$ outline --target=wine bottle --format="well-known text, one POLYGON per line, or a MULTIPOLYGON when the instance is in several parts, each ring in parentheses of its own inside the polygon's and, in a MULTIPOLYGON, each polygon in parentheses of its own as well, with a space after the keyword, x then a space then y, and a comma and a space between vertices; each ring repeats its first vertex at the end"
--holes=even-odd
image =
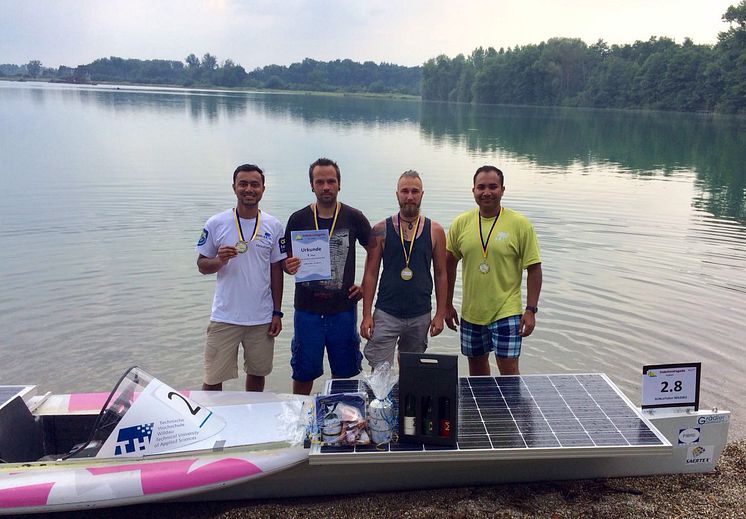
POLYGON ((446 397, 441 397, 439 404, 439 436, 445 438, 450 438, 450 429, 451 425, 450 418, 450 400, 446 397))
POLYGON ((424 411, 423 416, 423 422, 422 433, 425 435, 434 435, 434 425, 433 408, 432 397, 428 396, 424 399, 425 401, 423 407, 424 411))
POLYGON ((414 394, 407 394, 405 401, 404 424, 404 435, 415 435, 416 433, 415 417, 416 413, 416 400, 414 394))

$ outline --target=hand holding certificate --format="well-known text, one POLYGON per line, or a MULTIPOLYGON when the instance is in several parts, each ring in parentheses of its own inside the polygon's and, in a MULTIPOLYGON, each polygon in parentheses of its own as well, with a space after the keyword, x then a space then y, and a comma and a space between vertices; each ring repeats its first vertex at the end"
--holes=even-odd
POLYGON ((295 275, 295 279, 296 283, 301 282, 325 280, 331 279, 331 271, 329 241, 329 232, 326 228, 321 230, 291 231, 291 235, 293 255, 301 260, 300 266, 295 275))

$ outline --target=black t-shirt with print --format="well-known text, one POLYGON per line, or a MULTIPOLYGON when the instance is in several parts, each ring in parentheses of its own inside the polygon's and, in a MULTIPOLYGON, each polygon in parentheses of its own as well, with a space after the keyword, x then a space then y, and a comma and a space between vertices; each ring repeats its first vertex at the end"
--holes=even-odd
MULTIPOLYGON (((294 305, 296 309, 319 314, 336 313, 353 308, 354 304, 348 297, 348 290, 355 282, 355 241, 364 247, 369 243, 371 232, 370 223, 361 211, 341 203, 340 210, 334 230, 330 240, 331 280, 296 283, 294 305)), ((285 236, 288 247, 288 254, 292 256, 292 232, 302 230, 315 230, 313 213, 309 205, 291 215, 286 226, 285 236)), ((333 218, 318 218, 319 229, 331 229, 333 218)))

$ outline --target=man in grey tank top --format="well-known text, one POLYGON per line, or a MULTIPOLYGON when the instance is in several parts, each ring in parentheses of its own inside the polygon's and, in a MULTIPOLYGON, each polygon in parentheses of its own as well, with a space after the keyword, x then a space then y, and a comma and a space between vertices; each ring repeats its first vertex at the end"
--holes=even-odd
POLYGON ((443 329, 447 294, 446 237, 441 225, 421 215, 420 206, 424 192, 420 176, 414 169, 403 173, 398 180, 396 194, 399 212, 374 225, 365 266, 363 282, 363 317, 360 329, 361 336, 368 340, 363 353, 373 369, 387 360, 392 366, 397 343, 400 352, 422 353, 427 349, 428 335, 437 336, 443 329), (384 263, 374 313, 372 309, 381 263, 384 263), (436 294, 436 314, 431 319, 433 286, 436 294))

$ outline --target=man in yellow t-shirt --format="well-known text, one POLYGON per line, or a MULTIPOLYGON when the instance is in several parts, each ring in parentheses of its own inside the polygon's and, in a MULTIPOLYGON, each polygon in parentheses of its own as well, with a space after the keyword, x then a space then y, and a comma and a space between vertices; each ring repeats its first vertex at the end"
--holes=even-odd
POLYGON ((520 213, 501 206, 501 200, 505 190, 503 172, 494 166, 487 165, 478 168, 473 178, 473 194, 478 207, 460 215, 453 221, 447 236, 448 293, 445 320, 448 327, 456 331, 459 322, 458 315, 453 305, 453 299, 457 263, 463 259, 462 268, 461 350, 468 358, 470 375, 490 375, 489 354, 495 352, 498 369, 502 375, 519 375, 519 360, 522 338, 531 334, 535 326, 535 318, 542 282, 541 260, 537 239, 531 222, 520 213), (527 269, 527 305, 524 310, 521 301, 522 272, 527 269))

